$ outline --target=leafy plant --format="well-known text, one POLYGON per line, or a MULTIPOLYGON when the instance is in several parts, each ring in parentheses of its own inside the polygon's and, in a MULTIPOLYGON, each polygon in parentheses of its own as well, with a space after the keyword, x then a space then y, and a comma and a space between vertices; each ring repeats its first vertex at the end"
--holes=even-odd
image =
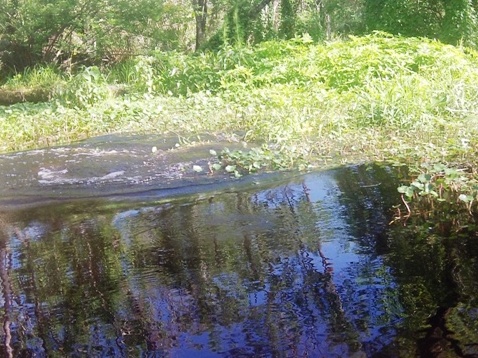
POLYGON ((68 107, 81 109, 85 109, 107 98, 109 94, 105 78, 97 66, 83 68, 85 69, 72 77, 64 87, 60 88, 55 98, 68 107))
POLYGON ((442 210, 451 211, 454 206, 457 211, 460 207, 465 208, 471 215, 476 206, 476 201, 478 198, 478 179, 474 173, 440 164, 423 164, 417 171, 409 185, 402 185, 397 189, 407 210, 407 215, 428 213, 431 209, 436 210, 438 206, 442 205, 442 210))
MULTIPOLYGON (((212 164, 211 169, 217 171, 222 169, 232 174, 236 177, 240 177, 244 174, 255 173, 259 171, 276 170, 282 170, 289 169, 293 166, 289 158, 282 152, 271 149, 268 145, 264 145, 259 148, 253 148, 249 151, 236 150, 232 151, 226 148, 217 155, 216 151, 211 151, 211 154, 218 157, 219 163, 212 164)), ((296 158, 296 161, 300 162, 300 158, 296 158)))

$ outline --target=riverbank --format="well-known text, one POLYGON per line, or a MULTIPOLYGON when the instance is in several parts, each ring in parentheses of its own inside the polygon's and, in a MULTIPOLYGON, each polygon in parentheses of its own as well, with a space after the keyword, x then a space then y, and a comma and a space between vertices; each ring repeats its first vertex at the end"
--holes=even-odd
POLYGON ((51 90, 50 101, 42 103, 22 103, 0 107, 0 153, 65 144, 89 137, 109 133, 166 133, 178 135, 178 141, 200 140, 199 133, 220 133, 244 142, 265 143, 264 162, 270 157, 281 159, 277 169, 316 167, 374 160, 402 163, 439 162, 466 163, 474 167, 476 160, 478 117, 476 111, 478 96, 478 57, 475 52, 424 39, 393 37, 383 33, 322 44, 314 44, 306 37, 285 42, 267 42, 252 48, 225 48, 220 52, 189 56, 176 53, 154 53, 147 57, 138 57, 111 69, 86 68, 75 74, 60 74, 49 68, 32 70, 5 83, 3 87, 27 86, 42 86, 45 81, 51 90), (111 90, 112 86, 121 87, 120 93, 111 90))

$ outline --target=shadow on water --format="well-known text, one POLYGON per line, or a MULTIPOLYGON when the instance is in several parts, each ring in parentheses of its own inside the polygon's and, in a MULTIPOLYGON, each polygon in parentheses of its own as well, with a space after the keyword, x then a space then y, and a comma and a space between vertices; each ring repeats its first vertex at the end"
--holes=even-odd
POLYGON ((458 238, 441 238, 419 225, 390 227, 391 207, 397 200, 398 173, 379 166, 359 166, 306 175, 266 187, 192 196, 167 203, 112 203, 108 201, 78 201, 6 212, 0 233, 1 331, 3 356, 58 356, 285 357, 341 357, 476 356, 478 309, 478 238, 471 234, 458 238))

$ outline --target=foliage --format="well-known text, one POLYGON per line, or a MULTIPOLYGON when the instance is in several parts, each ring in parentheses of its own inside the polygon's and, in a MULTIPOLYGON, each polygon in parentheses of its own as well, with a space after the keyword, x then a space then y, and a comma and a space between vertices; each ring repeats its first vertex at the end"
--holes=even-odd
POLYGON ((267 41, 252 47, 224 47, 219 51, 187 55, 177 52, 155 52, 148 56, 136 56, 106 71, 92 66, 77 72, 54 90, 53 101, 45 104, 24 104, 0 108, 1 150, 8 151, 62 143, 112 131, 173 133, 184 132, 194 134, 208 132, 240 133, 244 141, 265 143, 272 152, 285 158, 281 167, 296 167, 308 162, 317 167, 367 160, 389 160, 399 163, 426 160, 467 162, 472 159, 470 150, 476 147, 476 105, 478 98, 478 69, 476 52, 465 48, 458 48, 425 39, 396 37, 381 33, 362 37, 351 37, 347 40, 316 44, 307 36, 284 41, 267 41), (118 97, 112 97, 111 87, 124 89, 118 97))
POLYGON ((381 1, 367 0, 365 2, 364 17, 366 26, 371 30, 380 30, 402 35, 407 36, 424 36, 434 38, 438 35, 442 10, 442 1, 421 1, 399 0, 391 1, 387 0, 381 1))
POLYGON ((406 36, 422 36, 432 38, 437 38, 445 42, 453 44, 463 43, 470 46, 476 45, 475 40, 477 33, 477 21, 476 12, 478 8, 478 2, 471 0, 458 0, 454 1, 442 0, 429 0, 421 1, 399 0, 385 0, 381 1, 371 0, 366 0, 364 10, 364 24, 368 30, 379 30, 406 36))
POLYGON ((147 56, 136 56, 120 63, 111 69, 108 74, 108 82, 113 83, 127 84, 130 88, 132 92, 141 93, 150 93, 155 92, 158 80, 154 78, 158 75, 153 66, 154 58, 147 56))
MULTIPOLYGON (((424 218, 442 223, 452 221, 456 221, 460 212, 465 212, 471 215, 477 212, 478 188, 478 178, 475 172, 471 172, 464 169, 458 169, 454 167, 449 167, 443 164, 422 164, 419 168, 411 167, 412 178, 409 185, 403 185, 398 188, 398 192, 401 193, 402 199, 407 211, 407 216, 414 215, 423 216, 424 218)), ((460 222, 460 224, 452 223, 454 228, 464 225, 465 220, 460 222)), ((403 216, 399 212, 398 219, 403 216)))
POLYGON ((105 78, 97 67, 88 67, 74 76, 66 84, 66 85, 58 90, 56 97, 61 103, 68 107, 82 109, 86 109, 98 102, 105 100, 108 96, 109 92, 105 85, 105 78))
POLYGON ((295 31, 294 26, 295 28, 295 21, 296 15, 290 0, 281 0, 281 22, 279 30, 281 37, 287 39, 293 37, 295 31))
POLYGON ((116 0, 91 1, 65 0, 54 2, 45 0, 15 1, 0 0, 0 8, 4 9, 0 14, 0 59, 4 73, 11 75, 40 63, 57 63, 68 71, 74 71, 78 65, 98 65, 121 62, 135 56, 149 54, 160 48, 167 51, 201 49, 216 51, 225 46, 243 46, 280 38, 288 39, 309 34, 315 40, 328 40, 350 34, 361 35, 377 30, 404 36, 421 36, 439 39, 447 43, 474 46, 478 28, 477 17, 478 3, 474 0, 425 0, 421 1, 401 0, 323 0, 319 1, 269 0, 190 0, 136 0, 132 1, 116 0))
POLYGON ((12 77, 7 79, 0 88, 0 105, 9 105, 21 102, 30 102, 35 103, 48 101, 52 96, 53 89, 63 83, 67 79, 55 66, 35 66, 35 67, 27 69, 23 72, 19 73, 12 77))
POLYGON ((65 76, 56 66, 48 65, 46 66, 35 66, 31 68, 28 68, 12 77, 5 79, 5 84, 4 82, 2 88, 14 89, 18 90, 20 88, 40 88, 51 89, 65 80, 65 76))
POLYGON ((218 154, 214 151, 210 151, 212 155, 217 156, 219 163, 212 164, 211 169, 215 171, 223 169, 227 172, 233 173, 235 177, 239 177, 244 174, 248 174, 266 170, 285 170, 295 166, 304 169, 308 166, 304 160, 293 153, 289 153, 282 151, 275 150, 266 144, 261 147, 253 148, 249 151, 236 150, 232 151, 226 148, 218 154))
POLYGON ((132 2, 120 0, 87 1, 69 0, 53 2, 44 0, 24 1, 15 2, 2 0, 0 6, 3 10, 0 14, 0 57, 4 63, 5 70, 17 71, 40 62, 54 62, 69 66, 71 62, 91 64, 107 60, 116 60, 142 49, 154 47, 161 43, 162 29, 158 27, 163 15, 162 1, 146 0, 136 0, 132 2))
POLYGON ((475 39, 478 32, 477 11, 478 4, 476 1, 466 0, 456 0, 451 2, 444 2, 445 14, 443 18, 442 27, 440 37, 443 41, 455 44, 461 42, 465 43, 466 45, 476 47, 477 44, 475 39))

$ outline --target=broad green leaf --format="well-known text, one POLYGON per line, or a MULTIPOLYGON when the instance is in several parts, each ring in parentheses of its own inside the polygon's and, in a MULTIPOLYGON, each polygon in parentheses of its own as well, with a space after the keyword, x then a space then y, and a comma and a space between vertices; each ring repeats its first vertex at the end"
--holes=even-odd
POLYGON ((412 182, 410 186, 412 187, 416 187, 417 189, 422 190, 424 189, 424 184, 420 182, 416 181, 415 181, 413 182, 412 182))
POLYGON ((431 179, 431 175, 429 174, 425 174, 423 173, 419 175, 417 179, 419 182, 424 183, 429 182, 431 179))

